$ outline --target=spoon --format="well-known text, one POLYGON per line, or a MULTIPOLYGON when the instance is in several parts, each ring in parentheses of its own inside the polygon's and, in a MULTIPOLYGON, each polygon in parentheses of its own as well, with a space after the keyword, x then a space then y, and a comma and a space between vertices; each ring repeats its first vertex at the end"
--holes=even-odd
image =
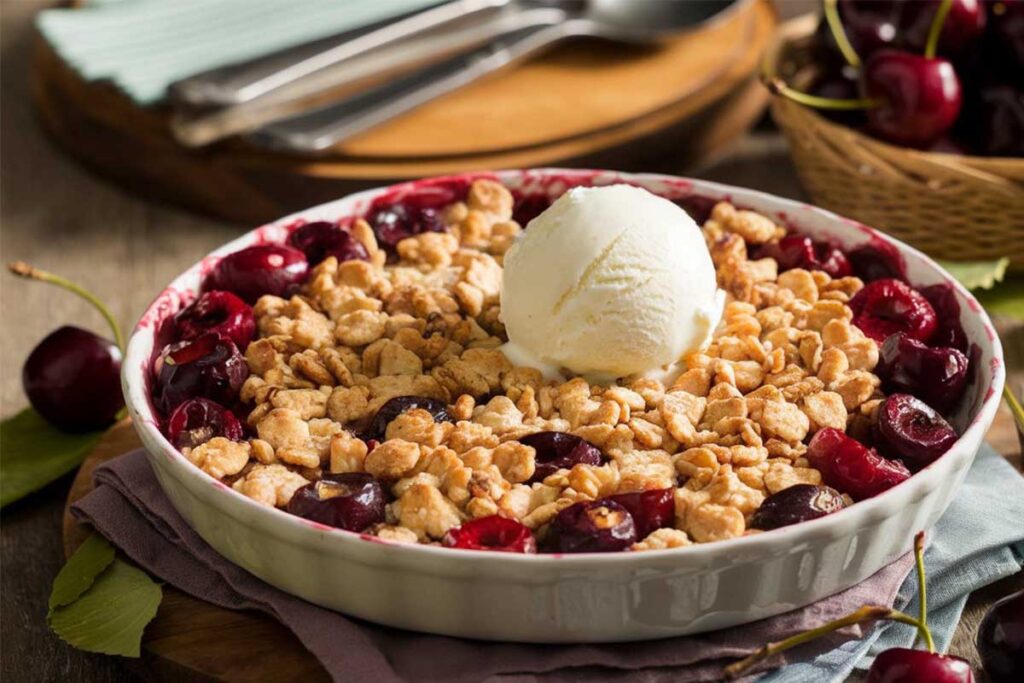
POLYGON ((749 0, 516 0, 507 10, 530 15, 526 24, 506 34, 495 44, 465 53, 319 109, 275 122, 249 135, 255 143, 283 151, 307 154, 324 152, 340 142, 367 130, 572 37, 593 37, 628 43, 654 43, 673 35, 700 26, 749 0))

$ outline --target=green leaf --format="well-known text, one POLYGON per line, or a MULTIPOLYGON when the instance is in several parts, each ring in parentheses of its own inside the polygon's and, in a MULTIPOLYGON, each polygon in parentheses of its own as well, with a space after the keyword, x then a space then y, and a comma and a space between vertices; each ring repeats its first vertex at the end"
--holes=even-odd
POLYGON ((105 538, 94 533, 80 546, 63 567, 53 582, 49 605, 51 614, 54 608, 71 604, 92 586, 97 575, 107 568, 115 558, 115 550, 105 538))
POLYGON ((940 265, 945 269, 967 288, 971 290, 980 289, 991 289, 1004 278, 1009 262, 1009 258, 1005 257, 996 260, 986 261, 939 261, 940 265))
POLYGON ((83 434, 67 434, 56 429, 30 407, 0 423, 0 508, 15 501, 53 481, 76 467, 99 440, 104 432, 94 432, 83 434))
POLYGON ((116 558, 95 580, 90 588, 71 604, 54 608, 47 619, 51 629, 66 642, 81 650, 106 654, 136 657, 140 656, 142 635, 145 627, 155 615, 162 598, 162 589, 146 573, 122 560, 116 558))
POLYGON ((990 290, 976 292, 975 294, 979 301, 991 315, 1002 315, 1024 320, 1024 275, 1014 275, 990 290))

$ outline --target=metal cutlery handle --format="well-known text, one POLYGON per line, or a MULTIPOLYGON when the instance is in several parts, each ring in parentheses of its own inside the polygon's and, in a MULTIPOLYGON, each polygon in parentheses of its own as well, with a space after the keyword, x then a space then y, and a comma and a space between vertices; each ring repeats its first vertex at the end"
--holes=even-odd
POLYGON ((512 32, 497 44, 458 56, 324 108, 270 124, 249 136, 254 142, 281 150, 302 153, 323 152, 339 142, 394 118, 443 95, 449 93, 541 50, 573 32, 561 11, 551 10, 542 23, 512 32))
POLYGON ((173 99, 197 106, 217 106, 238 104, 246 102, 319 71, 363 54, 486 11, 499 9, 509 4, 509 0, 454 0, 363 32, 356 32, 347 40, 325 50, 302 58, 288 65, 286 56, 261 59, 245 65, 226 67, 183 79, 172 85, 173 99))

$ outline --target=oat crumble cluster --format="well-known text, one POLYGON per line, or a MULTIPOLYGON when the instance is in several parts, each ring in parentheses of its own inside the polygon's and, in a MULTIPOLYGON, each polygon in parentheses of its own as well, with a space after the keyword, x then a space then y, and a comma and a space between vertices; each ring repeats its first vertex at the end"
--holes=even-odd
POLYGON ((435 543, 467 521, 496 515, 519 521, 542 539, 552 518, 573 504, 625 493, 672 489, 675 521, 636 539, 633 551, 672 548, 758 533, 749 522, 767 496, 799 484, 822 484, 822 475, 806 459, 808 437, 823 427, 866 434, 882 397, 874 370, 879 358, 878 345, 851 324, 850 298, 863 287, 861 279, 796 268, 780 274, 774 258, 748 258, 752 247, 780 239, 786 231, 764 215, 718 203, 702 229, 728 303, 709 347, 685 358, 673 383, 630 376, 611 386, 589 384, 579 377, 561 383, 545 382, 539 370, 513 366, 498 348, 506 341, 498 313, 503 255, 523 228, 512 219, 513 197, 500 183, 477 179, 464 202, 451 203, 441 215, 448 232, 425 232, 399 241, 390 262, 367 222, 357 219, 349 232, 365 249, 369 260, 327 259, 312 267, 302 291, 288 299, 265 294, 253 305, 258 337, 243 350, 249 374, 239 392, 252 438, 233 440, 218 436, 182 452, 199 468, 261 504, 285 508, 299 489, 330 474, 366 473, 388 492, 385 521, 365 530, 389 541, 435 543), (577 464, 534 481, 538 452, 520 440, 537 432, 568 432, 601 449, 601 465, 577 464), (419 408, 397 414, 378 441, 359 437, 380 408, 392 398, 419 396, 445 403, 449 420, 436 421, 430 411, 419 408))

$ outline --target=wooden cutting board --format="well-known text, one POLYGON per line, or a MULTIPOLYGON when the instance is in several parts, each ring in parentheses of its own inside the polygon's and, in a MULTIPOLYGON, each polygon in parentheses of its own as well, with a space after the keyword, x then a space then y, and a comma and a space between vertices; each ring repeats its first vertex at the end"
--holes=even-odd
POLYGON ((167 128, 169 111, 164 107, 140 108, 108 83, 83 81, 38 35, 32 77, 33 99, 43 125, 58 143, 90 167, 136 190, 235 221, 263 222, 369 185, 418 176, 473 170, 550 165, 605 166, 623 170, 678 170, 706 160, 753 124, 768 99, 755 77, 759 60, 778 22, 770 0, 747 0, 720 21, 656 47, 629 46, 594 40, 577 41, 438 100, 353 139, 327 155, 314 158, 267 152, 236 138, 198 151, 176 145, 167 128))
MULTIPOLYGON (((125 660, 131 667, 139 669, 147 680, 181 683, 185 681, 300 681, 304 683, 330 680, 326 672, 289 631, 271 618, 255 613, 231 611, 203 602, 164 583, 164 597, 156 617, 146 629, 143 641, 143 656, 139 661, 125 660)), ((92 472, 100 463, 142 446, 129 421, 125 420, 113 427, 86 459, 72 484, 65 511, 63 529, 65 552, 68 557, 88 535, 89 530, 76 522, 69 512, 70 505, 92 490, 92 472)), ((1020 466, 1020 448, 1012 418, 1007 409, 1001 408, 986 438, 989 444, 1020 466)))

